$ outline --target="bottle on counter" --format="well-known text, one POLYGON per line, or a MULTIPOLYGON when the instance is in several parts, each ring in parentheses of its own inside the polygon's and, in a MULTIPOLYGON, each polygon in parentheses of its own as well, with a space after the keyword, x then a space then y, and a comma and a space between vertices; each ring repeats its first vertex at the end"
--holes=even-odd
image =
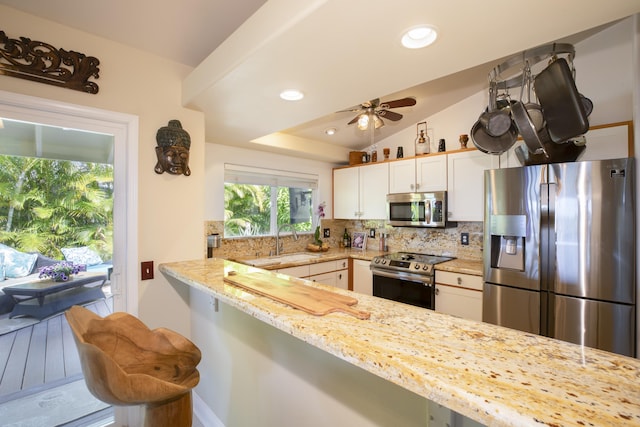
POLYGON ((387 238, 387 234, 385 233, 380 233, 379 244, 379 250, 382 251, 388 251, 387 238))
POLYGON ((349 248, 351 245, 351 239, 348 233, 346 228, 345 228, 343 236, 343 245, 345 248, 349 248))

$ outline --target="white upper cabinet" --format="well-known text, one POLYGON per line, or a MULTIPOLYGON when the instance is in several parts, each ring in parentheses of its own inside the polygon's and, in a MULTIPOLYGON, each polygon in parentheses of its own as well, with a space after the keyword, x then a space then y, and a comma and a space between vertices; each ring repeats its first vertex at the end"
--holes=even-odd
POLYGON ((442 154, 438 155, 428 155, 389 163, 389 193, 427 192, 428 191, 443 191, 447 189, 447 162, 446 155, 442 154))
POLYGON ((333 215, 334 219, 357 219, 359 210, 359 167, 349 167, 351 168, 333 169, 333 215))
POLYGON ((448 210, 448 221, 483 221, 484 207, 484 170, 499 168, 499 156, 486 154, 478 150, 472 149, 447 155, 448 163, 448 210))
POLYGON ((334 195, 334 219, 386 219, 386 196, 389 191, 389 173, 388 162, 354 167, 334 169, 333 191, 334 195))

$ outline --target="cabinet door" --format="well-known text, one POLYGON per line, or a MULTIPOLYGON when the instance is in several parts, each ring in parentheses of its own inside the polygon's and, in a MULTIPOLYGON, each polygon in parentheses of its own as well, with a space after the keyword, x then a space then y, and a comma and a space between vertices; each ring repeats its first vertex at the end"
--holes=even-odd
POLYGON ((360 219, 387 219, 386 197, 389 189, 389 174, 388 163, 382 163, 359 167, 360 173, 359 177, 360 201, 360 210, 361 214, 360 219))
POLYGON ((482 321, 482 291, 461 288, 449 286, 437 283, 436 286, 435 311, 477 321, 482 321))
POLYGON ((334 219, 357 219, 359 211, 359 167, 351 167, 353 168, 334 169, 333 174, 333 215, 334 219))
POLYGON ((630 122, 623 123, 590 129, 585 135, 586 139, 586 149, 579 161, 600 160, 622 158, 629 157, 630 149, 633 145, 630 145, 630 122))
POLYGON ((455 221, 483 221, 484 205, 484 171, 488 169, 495 169, 499 167, 499 156, 489 155, 477 150, 471 150, 447 155, 448 161, 447 169, 448 173, 448 220, 455 221))
POLYGON ((416 159, 408 159, 404 160, 394 161, 389 163, 389 193, 404 193, 416 191, 416 159))
POLYGON ((361 260, 353 259, 353 291, 356 292, 368 295, 373 295, 373 279, 372 274, 370 268, 370 261, 361 260))
POLYGON ((336 272, 336 282, 335 286, 343 289, 348 290, 348 269, 344 270, 340 270, 336 272))
POLYGON ((447 191, 447 155, 432 155, 430 156, 415 158, 416 168, 416 191, 424 192, 427 191, 447 191))

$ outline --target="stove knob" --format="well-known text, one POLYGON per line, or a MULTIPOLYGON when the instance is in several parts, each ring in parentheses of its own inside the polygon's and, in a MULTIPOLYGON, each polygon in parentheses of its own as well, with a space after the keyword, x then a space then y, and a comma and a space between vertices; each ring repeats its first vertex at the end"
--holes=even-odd
POLYGON ((387 260, 385 259, 383 259, 382 262, 383 265, 386 265, 387 264, 387 260))
POLYGON ((420 264, 415 264, 414 267, 414 269, 419 270, 420 268, 420 264))
POLYGON ((380 262, 380 259, 374 259, 374 263, 377 264, 381 263, 380 262))
POLYGON ((424 265, 423 268, 423 270, 428 270, 428 265, 424 265))

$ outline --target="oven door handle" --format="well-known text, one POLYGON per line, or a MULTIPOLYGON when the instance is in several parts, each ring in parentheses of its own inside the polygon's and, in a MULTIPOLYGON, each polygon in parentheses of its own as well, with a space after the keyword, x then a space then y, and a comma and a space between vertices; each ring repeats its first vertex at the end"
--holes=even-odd
POLYGON ((388 278, 402 280, 409 280, 422 283, 426 286, 431 286, 430 276, 419 275, 405 272, 396 272, 398 271, 391 272, 386 270, 374 268, 370 268, 373 275, 376 275, 388 278))

